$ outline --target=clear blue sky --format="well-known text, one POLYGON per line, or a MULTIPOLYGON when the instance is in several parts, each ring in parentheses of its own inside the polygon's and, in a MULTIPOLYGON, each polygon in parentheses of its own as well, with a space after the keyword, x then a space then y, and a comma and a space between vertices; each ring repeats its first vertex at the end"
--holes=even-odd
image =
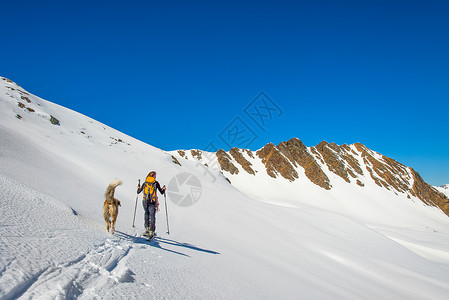
POLYGON ((360 142, 372 149, 414 168, 432 185, 449 184, 449 1, 155 1, 44 1, 3 1, 2 6, 2 25, 0 75, 11 79, 38 96, 77 111, 164 150, 204 148, 211 142, 218 147, 241 146, 243 142, 254 151, 269 142, 278 143, 296 136, 310 147, 324 140, 340 144, 360 142), (241 140, 225 134, 229 128, 236 133, 244 127, 249 136, 241 140), (266 102, 273 110, 264 110, 260 97, 253 102, 262 90, 271 100, 266 102), (266 117, 251 115, 257 109, 266 117))

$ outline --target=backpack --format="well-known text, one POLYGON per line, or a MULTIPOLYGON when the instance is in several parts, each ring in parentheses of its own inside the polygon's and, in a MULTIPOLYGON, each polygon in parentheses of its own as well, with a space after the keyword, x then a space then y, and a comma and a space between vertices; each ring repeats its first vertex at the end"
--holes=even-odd
POLYGON ((149 200, 151 201, 149 202, 156 202, 157 200, 157 196, 156 191, 157 193, 156 183, 155 179, 152 177, 148 177, 144 184, 143 199, 144 201, 149 200))

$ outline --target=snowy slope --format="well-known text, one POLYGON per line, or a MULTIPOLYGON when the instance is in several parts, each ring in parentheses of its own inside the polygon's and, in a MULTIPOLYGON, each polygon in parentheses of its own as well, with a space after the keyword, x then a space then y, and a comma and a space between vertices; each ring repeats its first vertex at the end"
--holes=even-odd
POLYGON ((439 191, 444 194, 448 197, 449 197, 449 184, 447 184, 437 187, 433 187, 435 188, 439 191))
MULTIPOLYGON (((228 151, 229 164, 233 164, 230 170, 223 169, 216 154, 199 150, 187 150, 171 151, 170 153, 178 158, 179 162, 195 162, 203 167, 207 165, 208 169, 223 173, 225 177, 229 179, 233 186, 246 195, 254 199, 275 205, 290 207, 297 207, 304 204, 322 209, 340 213, 352 218, 362 218, 365 222, 370 221, 374 227, 378 223, 401 226, 407 217, 409 224, 415 223, 417 226, 431 223, 434 218, 435 208, 430 206, 426 210, 422 208, 423 202, 418 197, 411 195, 409 190, 399 191, 391 187, 386 188, 377 184, 373 178, 373 174, 368 170, 371 166, 365 163, 362 156, 354 144, 348 146, 354 160, 358 161, 361 171, 351 182, 346 182, 343 178, 332 172, 322 159, 316 160, 321 169, 330 182, 331 189, 327 190, 311 182, 301 166, 294 166, 288 161, 284 168, 291 167, 298 175, 298 180, 289 180, 276 173, 274 178, 267 173, 267 167, 256 154, 258 151, 253 152, 246 149, 237 150, 255 173, 250 173, 244 170, 243 166, 234 160, 228 151), (363 187, 357 184, 356 180, 362 182, 363 187), (397 218, 398 214, 403 215, 401 219, 397 218)), ((411 172, 404 167, 407 188, 412 189, 414 181, 411 172)), ((379 161, 383 161, 383 156, 371 150, 370 151, 379 161)), ((401 179, 398 174, 391 174, 401 179)))
POLYGON ((133 298, 258 299, 262 298, 309 299, 446 299, 449 289, 449 218, 436 208, 367 185, 364 190, 337 183, 330 194, 303 180, 292 182, 267 176, 257 176, 257 183, 251 177, 226 175, 232 184, 216 169, 205 169, 193 159, 178 159, 182 166, 173 163, 172 155, 130 137, 92 119, 29 94, 12 82, 0 79, 0 240, 0 299, 61 298, 133 298), (144 227, 140 199, 137 208, 136 228, 132 227, 137 179, 143 179, 150 170, 157 170, 159 181, 170 188, 172 179, 182 173, 193 174, 201 182, 201 197, 193 206, 180 207, 168 199, 171 235, 166 235, 164 208, 158 214, 157 226, 159 236, 150 244, 138 236, 144 227), (125 183, 116 189, 116 197, 122 201, 115 234, 107 234, 102 216, 103 195, 108 184, 117 177, 125 183), (50 122, 52 116, 60 122, 58 126, 50 122))

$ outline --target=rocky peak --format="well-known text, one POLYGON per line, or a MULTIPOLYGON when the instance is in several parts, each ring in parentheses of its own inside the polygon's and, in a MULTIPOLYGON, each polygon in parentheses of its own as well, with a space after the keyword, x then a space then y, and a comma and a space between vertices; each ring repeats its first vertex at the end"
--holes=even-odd
POLYGON ((328 190, 331 188, 330 182, 328 177, 323 171, 315 159, 309 152, 304 144, 297 138, 293 138, 286 142, 281 142, 277 147, 284 156, 288 158, 295 167, 300 166, 304 168, 305 174, 308 178, 312 182, 317 185, 328 190))
POLYGON ((259 157, 266 168, 267 174, 274 178, 278 177, 275 175, 279 174, 290 181, 294 181, 298 176, 298 174, 286 157, 279 150, 273 143, 269 143, 255 153, 259 157))

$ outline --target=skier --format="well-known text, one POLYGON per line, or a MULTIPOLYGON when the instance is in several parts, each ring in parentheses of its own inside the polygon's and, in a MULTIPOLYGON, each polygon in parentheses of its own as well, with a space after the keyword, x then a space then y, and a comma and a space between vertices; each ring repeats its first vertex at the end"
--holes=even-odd
POLYGON ((143 205, 145 213, 144 217, 145 225, 145 233, 144 235, 148 236, 148 239, 153 239, 156 225, 156 210, 159 211, 159 203, 157 195, 157 190, 164 195, 166 190, 165 185, 162 189, 158 181, 156 181, 156 171, 151 171, 146 178, 146 180, 141 187, 139 182, 137 189, 137 193, 139 194, 144 190, 143 205))

